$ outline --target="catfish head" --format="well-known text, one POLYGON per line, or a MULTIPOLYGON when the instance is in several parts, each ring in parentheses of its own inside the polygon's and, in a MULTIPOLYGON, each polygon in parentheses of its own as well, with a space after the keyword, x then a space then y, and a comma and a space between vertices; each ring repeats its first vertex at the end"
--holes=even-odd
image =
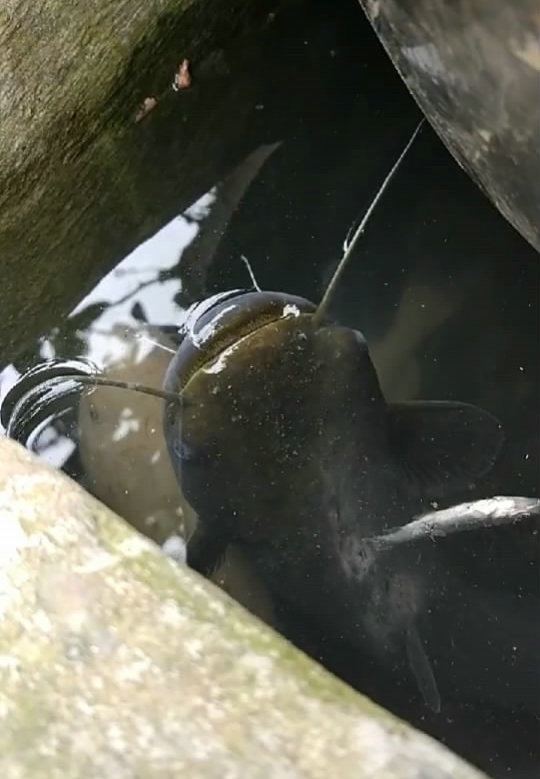
POLYGON ((236 292, 222 293, 192 308, 186 322, 185 336, 167 370, 164 387, 171 396, 180 395, 185 404, 167 403, 164 418, 166 442, 184 494, 199 516, 199 524, 188 544, 188 564, 208 576, 231 543, 243 549, 273 592, 318 617, 340 613, 378 642, 409 629, 424 602, 422 583, 415 571, 411 549, 401 549, 378 559, 368 541, 408 522, 434 499, 442 499, 488 472, 502 443, 501 425, 491 414, 468 404, 444 402, 385 403, 363 334, 318 317, 316 305, 302 298, 277 292, 236 292))
MULTIPOLYGON (((305 299, 286 294, 236 291, 222 294, 192 309, 186 322, 185 336, 167 371, 164 386, 168 393, 181 394, 185 405, 167 404, 165 415, 165 434, 169 451, 187 500, 192 503, 201 518, 198 532, 190 547, 190 565, 207 574, 229 543, 267 548, 272 559, 278 547, 297 557, 298 547, 312 543, 318 533, 326 546, 333 522, 340 525, 353 519, 351 511, 342 507, 351 505, 353 481, 362 483, 361 493, 375 503, 378 485, 386 484, 386 491, 394 489, 393 474, 384 461, 383 400, 364 338, 357 332, 325 323, 313 327, 314 305, 305 299), (202 539, 213 539, 208 547, 202 539)), ((367 531, 384 527, 384 505, 365 518, 367 531)))
POLYGON ((395 655, 404 645, 410 667, 428 706, 438 712, 440 704, 436 681, 417 629, 417 618, 428 609, 432 594, 425 570, 418 566, 415 543, 391 545, 389 529, 405 526, 432 501, 444 499, 485 474, 493 464, 504 437, 499 423, 491 414, 469 404, 446 402, 386 403, 362 333, 319 317, 317 307, 307 299, 277 292, 236 291, 216 295, 191 309, 184 328, 184 338, 166 372, 164 388, 171 397, 181 396, 184 404, 166 403, 164 429, 168 450, 185 497, 198 514, 198 524, 187 546, 187 564, 208 577, 232 544, 248 558, 278 602, 307 615, 311 620, 363 649, 367 641, 378 655, 395 655))
POLYGON ((164 416, 166 443, 184 494, 200 516, 200 528, 187 551, 190 564, 203 573, 210 572, 229 543, 265 548, 273 560, 280 549, 298 560, 298 553, 308 545, 312 557, 318 536, 322 556, 352 534, 367 538, 411 519, 423 503, 463 487, 491 468, 503 435, 499 424, 490 414, 470 405, 450 403, 385 404, 365 337, 358 331, 316 318, 316 306, 306 299, 278 292, 235 292, 222 293, 191 308, 184 327, 185 336, 167 371, 163 388, 172 395, 182 395, 184 405, 168 402, 164 416))

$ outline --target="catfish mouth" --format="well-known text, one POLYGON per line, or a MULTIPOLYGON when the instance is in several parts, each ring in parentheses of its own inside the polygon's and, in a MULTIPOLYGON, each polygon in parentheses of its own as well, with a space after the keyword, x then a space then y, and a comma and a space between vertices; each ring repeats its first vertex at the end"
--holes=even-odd
POLYGON ((224 293, 220 293, 190 308, 182 329, 185 337, 170 364, 165 376, 164 390, 179 393, 184 389, 199 370, 210 367, 216 360, 229 354, 241 340, 271 323, 284 318, 297 317, 315 312, 316 306, 304 298, 277 292, 246 292, 239 289, 224 293))

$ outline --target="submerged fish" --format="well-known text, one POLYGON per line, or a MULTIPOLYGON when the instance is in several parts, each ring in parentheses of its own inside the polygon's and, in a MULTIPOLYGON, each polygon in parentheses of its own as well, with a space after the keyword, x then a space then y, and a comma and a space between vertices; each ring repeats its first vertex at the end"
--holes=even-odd
MULTIPOLYGON (((410 144, 411 139, 362 220, 319 306, 299 297, 278 292, 249 292, 237 290, 216 295, 190 309, 181 343, 168 368, 162 391, 130 383, 111 384, 156 394, 165 400, 164 427, 169 454, 184 495, 198 515, 198 524, 188 543, 187 563, 206 576, 212 573, 231 544, 243 552, 276 599, 307 615, 348 644, 364 649, 367 643, 378 656, 391 659, 401 651, 407 660, 427 705, 437 711, 441 706, 435 676, 418 630, 418 619, 433 597, 417 559, 419 541, 477 527, 511 522, 538 510, 538 500, 481 510, 462 510, 449 515, 413 520, 435 500, 443 500, 485 474, 492 467, 504 437, 499 423, 491 414, 469 404, 439 401, 386 403, 362 333, 333 323, 325 314, 337 281, 375 205, 410 144)), ((55 399, 53 387, 71 377, 71 390, 82 384, 110 384, 80 362, 70 368, 56 363, 41 370, 42 385, 25 394, 38 374, 34 372, 12 392, 5 413, 12 435, 35 414, 34 422, 44 414, 43 407, 55 399)))
MULTIPOLYGON (((412 537, 395 536, 385 547, 371 542, 393 527, 406 524, 433 500, 445 499, 490 471, 504 438, 500 424, 491 414, 468 404, 445 402, 385 403, 363 334, 327 320, 325 312, 336 282, 371 212, 402 156, 390 173, 348 247, 319 307, 300 297, 277 292, 233 291, 219 294, 192 308, 184 327, 185 337, 169 366, 164 383, 165 391, 182 396, 183 406, 168 402, 164 420, 169 452, 186 497, 198 513, 199 523, 187 547, 188 564, 208 576, 231 543, 244 551, 277 599, 306 614, 350 645, 371 643, 376 654, 391 656, 404 647, 419 688, 428 707, 439 711, 440 700, 435 678, 417 628, 417 618, 429 607, 429 594, 412 537)), ((471 526, 464 519, 447 532, 471 526)))
MULTIPOLYGON (((304 299, 278 293, 248 293, 217 296, 211 307, 196 311, 191 332, 184 340, 167 371, 165 386, 168 392, 181 393, 186 405, 168 404, 165 425, 169 450, 187 499, 199 514, 199 524, 188 545, 188 564, 208 576, 231 542, 244 550, 272 592, 342 634, 346 642, 373 640, 376 651, 391 650, 396 642, 407 641, 413 670, 430 668, 420 653, 421 642, 415 637, 415 619, 426 608, 422 572, 415 569, 415 550, 404 547, 397 555, 374 559, 364 541, 407 522, 434 499, 441 499, 489 471, 503 439, 499 422, 487 412, 466 404, 438 402, 385 403, 364 337, 357 331, 324 322, 317 324, 315 306, 304 299)), ((431 701, 436 708, 437 693, 433 691, 431 701)))

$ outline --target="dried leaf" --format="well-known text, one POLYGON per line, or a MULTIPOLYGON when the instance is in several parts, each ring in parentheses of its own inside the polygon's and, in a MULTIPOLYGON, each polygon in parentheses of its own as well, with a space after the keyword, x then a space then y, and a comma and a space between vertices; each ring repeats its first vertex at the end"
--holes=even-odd
POLYGON ((173 85, 173 89, 176 91, 187 88, 191 86, 192 80, 191 75, 189 71, 189 59, 184 59, 181 63, 174 77, 173 85))

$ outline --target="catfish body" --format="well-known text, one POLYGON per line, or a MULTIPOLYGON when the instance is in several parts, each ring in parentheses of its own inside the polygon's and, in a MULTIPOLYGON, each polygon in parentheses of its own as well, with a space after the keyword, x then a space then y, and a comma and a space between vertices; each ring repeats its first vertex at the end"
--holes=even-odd
POLYGON ((272 593, 342 636, 346 642, 363 646, 368 639, 379 653, 391 655, 405 644, 414 653, 410 662, 416 677, 424 659, 418 649, 415 622, 428 597, 424 573, 417 565, 414 545, 376 559, 367 554, 364 540, 408 521, 431 501, 464 486, 490 469, 502 441, 501 425, 490 414, 467 404, 430 402, 386 404, 362 333, 327 322, 314 323, 315 306, 304 299, 279 293, 223 293, 192 310, 184 339, 166 372, 165 390, 182 393, 183 408, 168 403, 165 414, 165 433, 171 458, 185 495, 199 516, 199 525, 188 545, 188 564, 208 575, 230 543, 242 547, 272 593))

